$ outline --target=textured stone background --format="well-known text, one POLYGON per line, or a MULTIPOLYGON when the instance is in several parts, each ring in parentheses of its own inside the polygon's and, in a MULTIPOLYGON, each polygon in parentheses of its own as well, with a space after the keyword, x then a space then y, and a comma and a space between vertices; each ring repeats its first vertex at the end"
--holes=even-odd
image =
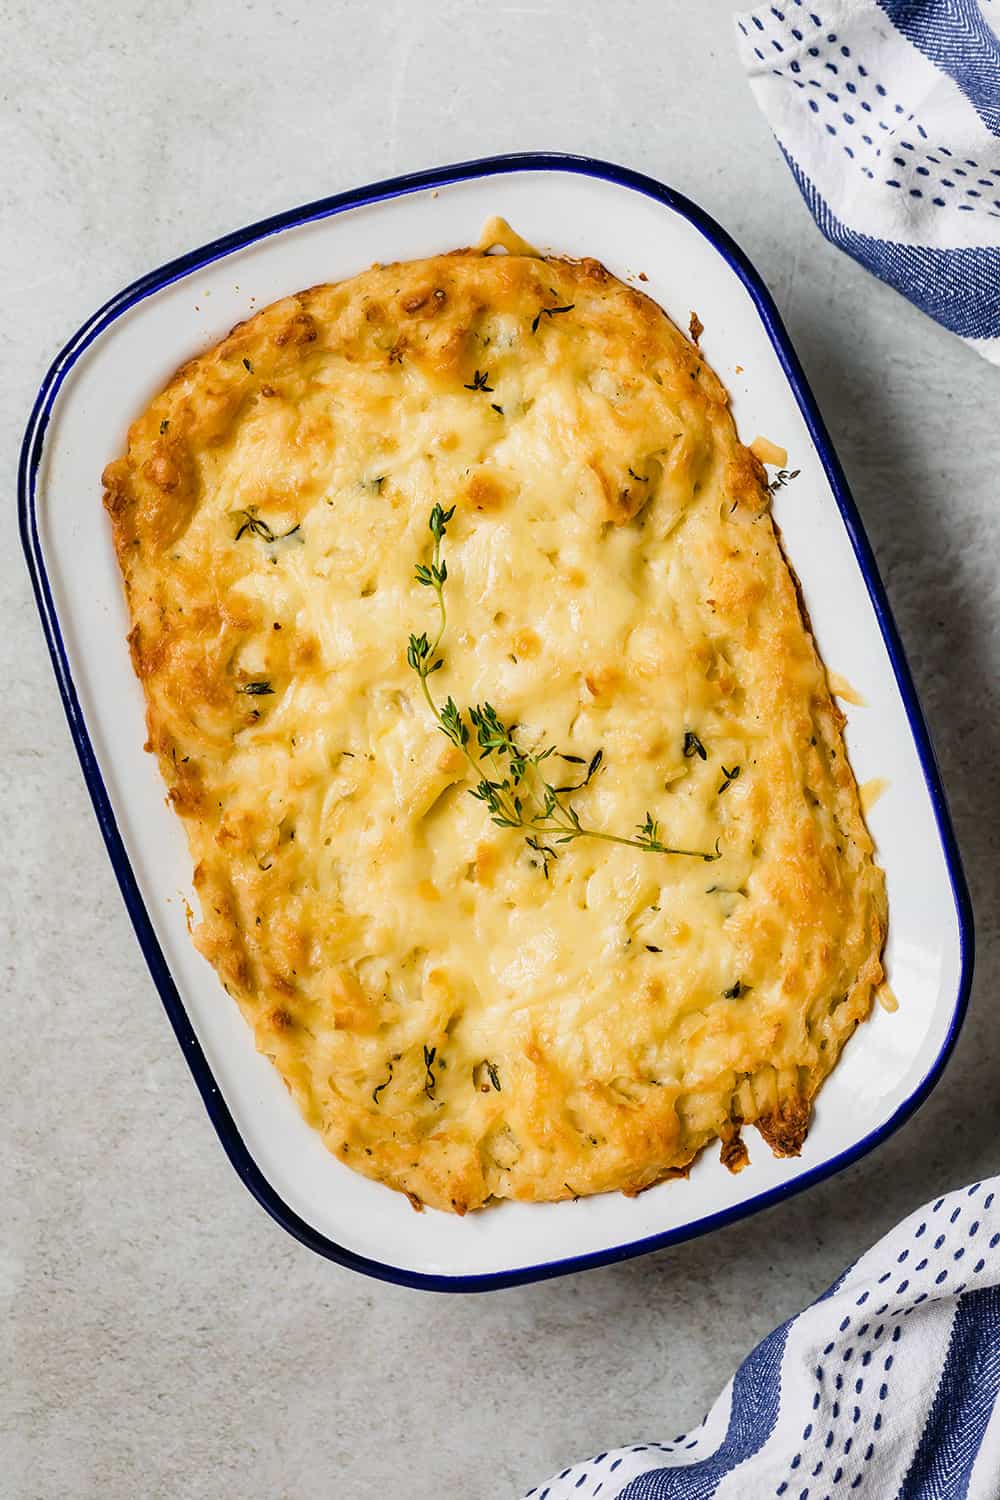
MULTIPOLYGON (((0 1495, 18 1500, 333 1496, 478 1497, 499 1500, 597 1447, 680 1430, 697 1418, 753 1342, 820 1290, 870 1239, 933 1192, 997 1168, 998 691, 1000 595, 996 488, 1000 375, 819 239, 738 70, 724 0, 574 0, 275 3, 2 3, 0 428, 8 499, 0 571, 4 708, 0 720, 6 876, 0 882, 3 1043, 0 1047, 0 1281, 2 1358, 0 1495), (433 1297, 361 1280, 301 1250, 257 1208, 225 1161, 169 1032, 106 861, 53 684, 15 534, 13 467, 29 403, 52 352, 92 308, 134 276, 196 243, 272 211, 390 173, 492 152, 537 147, 584 151, 647 170, 693 196, 732 230, 770 283, 818 396, 869 528, 935 737, 978 910, 980 961, 970 1020, 945 1079, 918 1117, 866 1162, 786 1206, 679 1249, 541 1286, 479 1297, 433 1297)), ((97 511, 97 493, 83 480, 80 501, 97 511)))

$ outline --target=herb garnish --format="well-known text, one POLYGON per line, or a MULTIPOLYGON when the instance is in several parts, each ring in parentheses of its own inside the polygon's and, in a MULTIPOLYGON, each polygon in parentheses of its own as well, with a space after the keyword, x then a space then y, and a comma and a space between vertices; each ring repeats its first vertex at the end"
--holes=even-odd
MULTIPOLYGON (((600 767, 603 761, 603 749, 598 749, 592 757, 588 765, 583 779, 579 782, 554 788, 557 794, 568 793, 583 789, 587 786, 600 767)), ((580 764, 585 763, 580 757, 580 764)), ((569 757, 559 757, 567 759, 569 757)))
POLYGON ((164 419, 160 422, 159 431, 160 435, 164 435, 167 431, 170 424, 169 419, 164 419))
POLYGON ((464 388, 471 391, 493 392, 494 388, 488 384, 489 372, 476 369, 471 383, 466 384, 464 388))
POLYGON ((735 764, 732 769, 728 769, 723 765, 721 767, 724 779, 718 790, 718 795, 722 795, 729 787, 741 775, 741 767, 735 764))
POLYGON ((543 874, 545 879, 549 879, 551 862, 558 857, 556 851, 549 845, 543 843, 534 835, 526 835, 526 843, 531 849, 540 854, 542 858, 543 874))
MULTIPOLYGON (((501 1087, 498 1070, 495 1064, 488 1059, 484 1059, 480 1066, 486 1070, 493 1089, 500 1093, 501 1087)), ((488 1088, 484 1084, 483 1091, 488 1092, 488 1088)))
POLYGON ((372 1099, 377 1106, 380 1103, 379 1094, 387 1088, 393 1077, 393 1063, 391 1059, 388 1063, 388 1074, 385 1080, 374 1088, 372 1092, 372 1099))
POLYGON ((697 735, 693 731, 687 730, 684 735, 683 754, 685 758, 690 758, 696 755, 704 761, 708 758, 705 748, 697 735))
POLYGON ((253 373, 253 365, 249 358, 243 356, 242 363, 248 372, 253 373))
POLYGON ((785 469, 779 469, 766 487, 769 493, 773 495, 777 491, 799 476, 800 470, 789 471, 785 469))
POLYGON ((423 1048, 423 1056, 426 1073, 424 1085, 424 1091, 429 1099, 433 1100, 436 1081, 432 1068, 436 1057, 436 1047, 427 1048, 426 1043, 423 1048))
POLYGON ((575 304, 568 304, 568 305, 540 308, 532 322, 531 329, 532 333, 536 333, 543 315, 551 319, 555 315, 566 313, 574 309, 575 304))
POLYGON ((593 838, 657 853, 683 855, 711 862, 721 857, 718 840, 714 852, 673 847, 661 841, 659 822, 648 812, 631 837, 585 827, 569 798, 587 785, 603 764, 603 750, 598 750, 587 763, 581 758, 562 754, 553 746, 530 752, 515 740, 515 726, 506 724, 489 701, 462 711, 450 695, 440 708, 431 693, 427 680, 445 664, 438 652, 448 623, 443 589, 448 575, 440 547, 455 509, 434 505, 427 524, 434 544, 430 562, 415 565, 415 582, 434 590, 439 614, 438 630, 432 642, 426 632, 410 635, 406 661, 419 678, 425 700, 441 731, 460 750, 479 779, 469 794, 484 804, 494 825, 523 831, 529 847, 542 856, 545 876, 558 852, 551 846, 569 843, 579 838, 593 838), (588 765, 583 779, 570 785, 554 786, 543 775, 542 764, 554 755, 571 763, 588 765), (470 747, 474 730, 476 754, 470 747), (539 836, 546 836, 552 841, 544 844, 539 836))
POLYGON ((753 987, 743 983, 739 978, 730 988, 723 991, 723 997, 729 999, 737 999, 749 991, 753 987))
POLYGON ((300 522, 284 533, 275 533, 269 524, 257 515, 255 508, 249 508, 235 513, 235 519, 242 518, 234 539, 238 541, 247 531, 268 543, 290 536, 300 530, 300 522))
POLYGON ((504 410, 502 406, 496 403, 491 403, 491 409, 495 411, 498 414, 502 416, 504 415, 504 410))
POLYGON ((274 690, 269 680, 259 680, 246 683, 237 690, 244 694, 255 696, 274 695, 274 690))
POLYGON ((646 944, 646 950, 651 953, 658 954, 663 952, 662 948, 651 944, 646 944))

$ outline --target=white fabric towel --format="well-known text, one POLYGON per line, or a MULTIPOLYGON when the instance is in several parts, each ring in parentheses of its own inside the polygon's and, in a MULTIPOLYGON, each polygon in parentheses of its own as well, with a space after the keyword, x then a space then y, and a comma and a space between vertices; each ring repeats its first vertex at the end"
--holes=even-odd
POLYGON ((828 238, 994 362, 1000 363, 1000 0, 779 0, 736 17, 739 51, 752 88, 819 228, 828 238))
POLYGON ((748 1356, 699 1428, 666 1441, 646 1442, 597 1454, 527 1493, 534 1500, 795 1500, 998 1500, 1000 1485, 1000 1178, 957 1190, 918 1210, 866 1253, 812 1306, 774 1331, 748 1356))

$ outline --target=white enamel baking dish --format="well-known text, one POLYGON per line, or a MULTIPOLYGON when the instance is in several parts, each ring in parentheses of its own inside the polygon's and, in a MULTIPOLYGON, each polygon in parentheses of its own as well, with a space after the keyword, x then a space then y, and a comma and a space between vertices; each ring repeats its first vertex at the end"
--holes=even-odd
POLYGON ((135 282, 93 315, 56 358, 42 386, 25 435, 20 472, 21 533, 54 666, 87 783, 128 910, 163 1003, 222 1144, 245 1184, 280 1225, 321 1254, 374 1276, 432 1289, 468 1291, 536 1279, 637 1254, 714 1228, 804 1188, 870 1151, 907 1118, 936 1082, 961 1024, 971 978, 973 931, 964 878, 927 732, 874 561, 843 474, 777 312, 760 278, 724 231, 691 203, 655 181, 607 164, 568 156, 530 154, 457 165, 374 185, 288 212, 199 249, 135 282), (529 242, 557 253, 594 256, 653 296, 684 328, 694 307, 705 321, 702 348, 732 393, 735 417, 745 442, 760 432, 786 446, 796 478, 775 493, 775 511, 827 665, 856 687, 868 706, 850 708, 847 741, 858 780, 886 777, 890 785, 869 818, 887 876, 891 918, 887 965, 899 1012, 876 1011, 821 1092, 802 1157, 779 1161, 751 1137, 752 1166, 734 1178, 706 1151, 687 1181, 666 1183, 632 1200, 616 1195, 542 1206, 505 1204, 461 1219, 430 1210, 415 1215, 404 1197, 357 1175, 333 1158, 301 1120, 271 1063, 256 1053, 250 1031, 187 935, 184 899, 196 904, 183 828, 166 805, 155 760, 144 752, 143 700, 125 646, 126 612, 101 499, 101 469, 123 446, 127 426, 178 365, 256 309, 299 288, 352 275, 374 261, 423 256, 473 242, 490 215, 503 214, 529 242))

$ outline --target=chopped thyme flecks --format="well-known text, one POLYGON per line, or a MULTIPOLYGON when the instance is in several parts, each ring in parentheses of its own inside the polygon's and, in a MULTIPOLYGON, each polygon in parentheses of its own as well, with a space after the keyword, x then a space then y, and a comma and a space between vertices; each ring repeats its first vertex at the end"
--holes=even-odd
POLYGON ((722 795, 741 774, 741 767, 735 764, 731 769, 727 769, 724 765, 721 767, 724 779, 718 789, 718 795, 722 795))
POLYGON ((544 307, 539 310, 532 322, 531 329, 533 333, 537 332, 542 317, 545 316, 551 318, 557 315, 567 313, 575 308, 575 304, 564 305, 551 307, 544 307))
POLYGON ((377 1106, 380 1102, 380 1094, 387 1088, 393 1077, 393 1062, 389 1059, 388 1066, 388 1072, 387 1076, 383 1082, 375 1086, 372 1092, 372 1099, 377 1106))
POLYGON ((704 746, 698 736, 693 731, 687 730, 684 735, 683 754, 685 758, 690 758, 696 755, 703 761, 707 759, 707 753, 704 746))
POLYGON ((297 523, 287 531, 283 533, 275 533, 272 527, 258 515, 254 507, 236 512, 234 518, 240 522, 234 539, 238 541, 248 532, 268 543, 272 543, 299 532, 301 523, 297 523))
POLYGON ((798 469, 791 471, 784 469, 779 469, 766 487, 769 493, 772 495, 798 477, 801 471, 798 469))
POLYGON ((473 1079, 475 1083, 477 1074, 481 1078, 481 1069, 485 1071, 489 1079, 489 1083, 481 1082, 477 1085, 482 1091, 488 1093, 491 1088, 500 1093, 501 1087, 498 1069, 494 1063, 487 1059, 483 1059, 473 1070, 473 1079))
MULTIPOLYGON (((423 1048, 423 1057, 425 1069, 424 1091, 429 1099, 433 1100, 436 1083, 433 1067, 437 1053, 436 1047, 427 1048, 426 1043, 423 1048)), ((439 1062, 439 1067, 444 1065, 439 1062)))

